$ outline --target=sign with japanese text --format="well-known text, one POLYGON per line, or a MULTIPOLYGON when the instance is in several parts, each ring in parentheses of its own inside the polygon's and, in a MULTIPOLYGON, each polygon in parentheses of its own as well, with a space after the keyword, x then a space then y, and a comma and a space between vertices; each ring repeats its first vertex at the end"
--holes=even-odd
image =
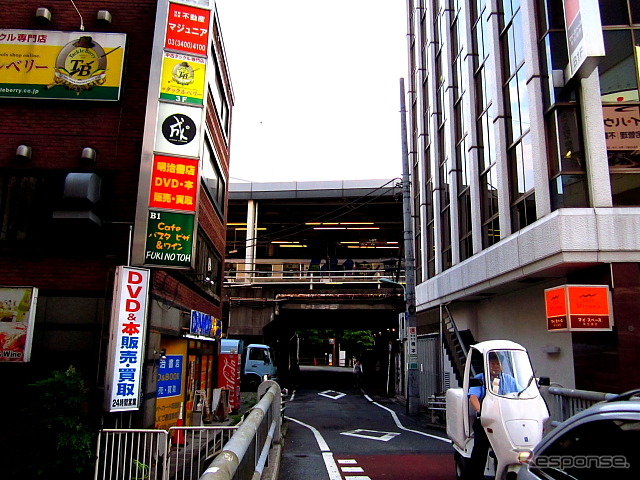
POLYGON ((170 3, 165 38, 165 48, 169 50, 176 50, 182 52, 199 55, 206 56, 208 48, 209 38, 210 11, 192 6, 170 3))
POLYGON ((106 378, 106 410, 110 412, 138 410, 140 406, 141 396, 141 383, 144 361, 144 347, 146 334, 147 316, 147 305, 149 285, 149 270, 123 266, 119 266, 116 270, 111 318, 111 327, 106 378))
POLYGON ((125 51, 126 34, 114 33, 16 30, 0 29, 0 97, 115 101, 119 100, 125 51))
POLYGON ((38 289, 34 287, 0 287, 0 362, 28 362, 30 358, 35 320, 35 313, 38 294, 38 289))
MULTIPOLYGON (((640 107, 631 105, 618 105, 616 106, 603 106, 603 113, 607 150, 630 151, 635 151, 640 149, 640 107)), ((624 167, 633 167, 638 165, 614 165, 624 167)))
POLYGON ((613 320, 609 287, 605 285, 566 285, 545 290, 545 300, 548 331, 612 331, 613 320))
POLYGON ((162 66, 160 90, 160 99, 164 100, 196 105, 202 105, 204 97, 206 73, 206 60, 205 58, 169 52, 164 52, 162 66))
POLYGON ((194 215, 190 214, 153 210, 148 211, 147 234, 145 264, 152 265, 160 265, 174 267, 187 267, 191 265, 194 225, 194 215))
POLYGON ((195 212, 196 206, 196 198, 198 183, 198 170, 199 160, 191 159, 154 155, 149 207, 195 212))
POLYGON ((157 398, 173 397, 182 395, 182 373, 184 358, 182 355, 167 355, 163 358, 160 358, 158 368, 157 391, 157 398))
POLYGON ((203 109, 201 108, 169 103, 160 103, 158 110, 158 123, 156 135, 155 151, 168 154, 198 157, 200 150, 200 128, 203 109))
POLYGON ((601 25, 599 7, 597 0, 563 0, 566 32, 569 56, 568 79, 579 73, 580 77, 588 76, 597 64, 597 58, 605 55, 604 44, 601 25))
POLYGON ((547 323, 547 327, 549 331, 568 331, 568 322, 566 298, 566 294, 565 287, 555 287, 557 288, 546 289, 544 293, 545 295, 545 303, 547 323))
POLYGON ((173 358, 173 364, 168 360, 163 366, 161 357, 158 361, 158 371, 155 408, 155 423, 154 428, 169 430, 170 427, 176 425, 179 415, 185 389, 187 346, 187 342, 183 339, 167 337, 162 337, 160 347, 165 353, 167 359, 173 358), (180 375, 180 382, 177 382, 176 375, 180 375), (167 372, 170 376, 164 376, 167 372), (178 363, 181 365, 178 370, 178 363))

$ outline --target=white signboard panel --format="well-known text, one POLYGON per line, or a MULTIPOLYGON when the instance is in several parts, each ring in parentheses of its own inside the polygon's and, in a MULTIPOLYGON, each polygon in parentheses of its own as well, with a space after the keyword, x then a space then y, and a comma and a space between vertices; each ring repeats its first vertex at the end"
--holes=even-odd
POLYGON ((161 102, 159 104, 155 146, 155 151, 161 153, 194 157, 199 156, 201 130, 202 108, 170 103, 165 103, 161 102))
POLYGON ((105 383, 106 387, 106 410, 111 412, 136 410, 140 408, 141 398, 140 391, 144 360, 144 350, 147 320, 147 304, 149 285, 149 270, 145 269, 120 266, 116 270, 111 320, 111 327, 108 364, 105 383))

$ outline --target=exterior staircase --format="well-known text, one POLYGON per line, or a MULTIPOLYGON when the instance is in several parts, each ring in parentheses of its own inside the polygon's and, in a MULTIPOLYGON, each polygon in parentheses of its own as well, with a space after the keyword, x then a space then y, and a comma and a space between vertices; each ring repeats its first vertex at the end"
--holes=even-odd
MULTIPOLYGON (((470 345, 476 343, 474 338, 470 330, 465 330, 459 331, 456 326, 453 318, 447 306, 443 305, 441 308, 441 317, 444 346, 454 371, 457 380, 461 385, 463 380, 465 366, 470 345)), ((472 371, 473 376, 476 372, 472 371)))

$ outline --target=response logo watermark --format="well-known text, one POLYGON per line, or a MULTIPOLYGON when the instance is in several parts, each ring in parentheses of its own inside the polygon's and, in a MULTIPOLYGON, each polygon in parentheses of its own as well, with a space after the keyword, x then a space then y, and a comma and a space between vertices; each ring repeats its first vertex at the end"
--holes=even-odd
POLYGON ((533 461, 531 465, 540 468, 552 468, 564 470, 571 469, 627 469, 631 468, 631 464, 629 463, 624 455, 578 455, 574 456, 558 455, 537 456, 533 461))

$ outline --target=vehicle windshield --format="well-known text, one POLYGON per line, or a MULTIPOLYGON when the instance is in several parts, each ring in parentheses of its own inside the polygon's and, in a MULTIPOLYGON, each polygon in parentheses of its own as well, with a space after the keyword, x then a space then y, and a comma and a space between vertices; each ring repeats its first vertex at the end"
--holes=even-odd
POLYGON ((485 370, 490 375, 485 375, 486 387, 489 391, 496 395, 512 398, 532 398, 538 395, 538 390, 529 358, 526 352, 521 350, 492 350, 487 354, 485 370))

